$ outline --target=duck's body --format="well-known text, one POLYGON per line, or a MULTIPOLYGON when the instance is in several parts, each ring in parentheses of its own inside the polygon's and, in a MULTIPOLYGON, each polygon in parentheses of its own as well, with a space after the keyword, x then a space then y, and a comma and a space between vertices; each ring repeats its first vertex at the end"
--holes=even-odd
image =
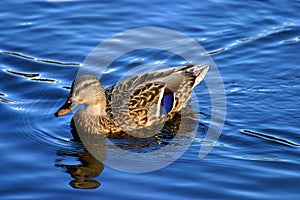
POLYGON ((175 114, 180 111, 182 107, 186 106, 194 87, 202 81, 208 69, 208 65, 187 65, 143 74, 138 76, 127 79, 119 83, 104 90, 100 82, 96 77, 89 75, 82 76, 76 79, 73 83, 70 97, 65 104, 60 108, 56 114, 58 116, 66 114, 79 104, 84 104, 86 108, 77 111, 73 118, 77 131, 82 131, 93 134, 101 134, 112 135, 116 133, 132 131, 159 124, 162 124, 168 120, 172 119, 175 114))

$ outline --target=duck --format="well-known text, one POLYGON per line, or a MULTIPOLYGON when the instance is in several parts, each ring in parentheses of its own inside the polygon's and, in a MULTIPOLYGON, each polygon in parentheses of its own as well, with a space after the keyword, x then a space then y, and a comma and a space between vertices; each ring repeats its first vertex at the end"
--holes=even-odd
POLYGON ((73 109, 79 105, 84 105, 83 109, 77 110, 73 117, 73 121, 75 125, 77 132, 82 132, 90 134, 104 135, 108 137, 112 137, 121 133, 135 132, 140 132, 139 130, 155 127, 161 127, 165 122, 169 121, 188 104, 191 95, 193 90, 204 78, 209 68, 207 64, 198 65, 192 64, 186 64, 186 65, 164 69, 146 73, 129 78, 105 89, 104 88, 98 78, 92 75, 83 75, 76 78, 73 82, 71 88, 70 95, 65 103, 53 114, 57 117, 70 113, 73 109))

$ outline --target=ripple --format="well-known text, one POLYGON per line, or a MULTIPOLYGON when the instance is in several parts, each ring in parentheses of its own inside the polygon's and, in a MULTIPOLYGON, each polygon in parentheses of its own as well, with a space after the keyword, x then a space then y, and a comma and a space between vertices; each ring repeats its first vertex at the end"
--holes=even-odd
POLYGON ((26 78, 29 80, 44 82, 59 83, 60 81, 54 79, 46 78, 42 78, 40 74, 38 73, 32 73, 18 72, 6 69, 5 71, 4 69, 4 71, 9 73, 15 75, 26 78))
POLYGON ((240 131, 242 132, 241 133, 256 137, 262 138, 263 139, 267 139, 267 140, 282 144, 284 145, 297 147, 300 146, 300 144, 296 143, 293 142, 286 139, 281 138, 270 135, 263 133, 261 133, 249 130, 244 129, 240 131))
POLYGON ((132 59, 128 62, 133 63, 140 63, 144 61, 146 59, 142 58, 136 58, 132 59))
POLYGON ((21 26, 28 26, 32 25, 32 22, 25 22, 21 23, 21 26))
POLYGON ((3 93, 0 93, 0 102, 9 103, 13 103, 15 102, 6 98, 3 97, 7 97, 7 95, 3 93))
POLYGON ((297 37, 293 39, 287 40, 285 40, 279 43, 283 44, 287 44, 296 43, 300 41, 300 36, 297 37))
POLYGON ((73 0, 46 0, 49 2, 71 2, 75 0, 73 0))
POLYGON ((284 161, 282 160, 277 158, 265 157, 252 157, 244 156, 239 158, 243 159, 248 160, 252 161, 250 160, 255 161, 284 161))
MULTIPOLYGON (((276 26, 269 29, 266 29, 260 32, 256 35, 244 38, 237 39, 235 42, 231 43, 224 47, 208 52, 210 55, 222 52, 227 50, 231 47, 237 46, 246 43, 270 36, 270 35, 284 33, 290 33, 291 31, 291 27, 297 26, 294 23, 290 22, 286 22, 282 24, 284 25, 278 26, 276 26)), ((279 43, 283 44, 289 44, 299 42, 300 38, 300 37, 296 37, 296 38, 288 40, 285 40, 279 43)))
POLYGON ((29 141, 37 145, 46 147, 44 149, 48 151, 55 150, 59 148, 64 148, 69 147, 72 142, 68 137, 63 136, 63 134, 62 130, 56 127, 53 127, 53 121, 51 121, 49 116, 46 117, 48 118, 44 118, 44 122, 39 121, 37 118, 41 116, 30 114, 25 114, 27 115, 22 115, 18 123, 19 127, 15 128, 15 132, 17 132, 29 141), (52 131, 48 131, 51 129, 52 127, 52 131))
POLYGON ((26 55, 16 52, 12 52, 8 51, 0 50, 0 53, 13 56, 18 57, 23 59, 32 60, 39 62, 51 64, 54 64, 68 66, 81 66, 81 64, 80 63, 70 62, 64 62, 52 60, 36 58, 31 56, 26 55))
MULTIPOLYGON (((258 40, 264 38, 268 37, 275 34, 289 33, 292 31, 291 28, 292 27, 296 26, 295 24, 290 22, 291 23, 288 22, 284 23, 280 26, 275 26, 269 29, 266 29, 261 31, 256 35, 251 36, 243 38, 237 39, 233 42, 223 47, 213 50, 203 53, 205 56, 209 55, 213 55, 227 51, 233 48, 234 47, 245 44, 246 43, 258 40)), ((279 42, 282 44, 289 44, 299 42, 300 38, 300 37, 296 37, 296 38, 279 42)), ((222 31, 218 31, 213 33, 209 32, 208 34, 214 34, 224 32, 222 31)))
MULTIPOLYGON (((252 37, 239 39, 237 41, 238 43, 242 43, 255 40, 259 38, 257 35, 256 37, 252 37)), ((231 44, 231 46, 232 46, 232 45, 231 44)))
POLYGON ((227 48, 221 48, 207 52, 208 55, 211 55, 219 53, 227 50, 227 48))
POLYGON ((46 82, 59 83, 60 81, 54 79, 46 78, 34 78, 30 79, 30 80, 42 82, 46 82))
POLYGON ((5 71, 12 74, 23 77, 30 79, 31 78, 40 77, 40 74, 36 73, 28 73, 18 72, 10 70, 3 70, 5 71))

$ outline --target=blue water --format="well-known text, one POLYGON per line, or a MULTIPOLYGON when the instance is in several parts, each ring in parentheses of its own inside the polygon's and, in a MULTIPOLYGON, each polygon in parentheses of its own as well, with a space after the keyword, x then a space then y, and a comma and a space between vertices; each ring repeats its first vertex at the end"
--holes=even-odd
MULTIPOLYGON (((108 199, 202 199, 218 198, 237 199, 299 199, 300 167, 300 115, 299 111, 300 103, 300 59, 299 55, 300 43, 300 2, 283 0, 255 1, 212 0, 206 1, 111 1, 1 1, 0 12, 0 78, 1 82, 0 87, 0 150, 1 160, 0 193, 1 199, 99 198, 108 199), (199 159, 199 150, 202 145, 211 145, 210 141, 203 140, 209 123, 210 113, 209 93, 203 82, 195 91, 201 106, 200 120, 196 138, 188 149, 177 161, 162 169, 153 172, 137 174, 123 172, 107 167, 87 153, 81 144, 73 141, 70 126, 71 114, 57 119, 52 115, 63 103, 69 92, 69 88, 86 56, 102 41, 125 30, 147 26, 162 27, 175 30, 197 40, 209 53, 217 66, 223 78, 227 99, 227 108, 226 119, 221 136, 212 151, 203 159, 199 159), (83 178, 91 189, 80 189, 83 178)), ((115 63, 103 79, 104 85, 109 85, 139 61, 144 64, 162 61, 169 66, 181 65, 177 57, 154 53, 124 56, 115 63)))

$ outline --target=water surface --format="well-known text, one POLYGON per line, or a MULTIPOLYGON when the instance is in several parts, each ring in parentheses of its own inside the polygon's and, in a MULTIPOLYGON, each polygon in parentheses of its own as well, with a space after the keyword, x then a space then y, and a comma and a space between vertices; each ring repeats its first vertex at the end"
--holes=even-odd
MULTIPOLYGON (((5 199, 61 198, 148 199, 204 199, 215 198, 238 199, 281 199, 285 197, 292 199, 299 199, 300 167, 299 151, 300 137, 299 115, 300 99, 300 61, 298 50, 300 46, 299 1, 250 1, 244 2, 215 0, 196 2, 177 1, 167 2, 153 1, 149 2, 121 1, 38 1, 2 1, 0 9, 1 20, 0 45, 0 96, 1 122, 0 149, 2 161, 1 168, 1 197, 5 199), (200 107, 199 126, 192 144, 179 159, 167 167, 154 172, 138 174, 120 172, 104 165, 86 152, 81 144, 73 141, 70 125, 71 114, 57 119, 52 115, 65 100, 69 92, 69 88, 86 56, 102 41, 124 30, 147 26, 163 27, 175 30, 195 39, 208 51, 218 67, 223 79, 227 97, 227 112, 225 125, 220 138, 210 154, 203 159, 199 159, 199 150, 202 145, 212 145, 210 141, 203 140, 210 120, 210 96, 204 83, 195 89, 200 107), (82 187, 82 179, 92 189, 84 190, 75 188, 82 187)), ((137 65, 161 62, 169 66, 178 66, 182 62, 175 56, 146 51, 121 57, 103 77, 105 87, 117 81, 119 77, 137 65)))

